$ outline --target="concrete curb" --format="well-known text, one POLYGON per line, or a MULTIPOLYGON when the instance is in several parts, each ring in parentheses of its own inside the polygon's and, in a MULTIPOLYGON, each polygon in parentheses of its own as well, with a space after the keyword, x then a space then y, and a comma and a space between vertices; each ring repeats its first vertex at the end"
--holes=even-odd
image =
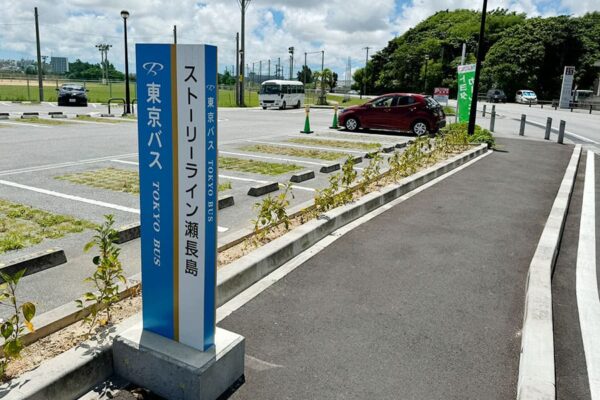
MULTIPOLYGON (((52 248, 45 251, 35 253, 14 259, 5 263, 0 263, 0 271, 12 275, 24 268, 26 269, 25 276, 33 274, 59 265, 66 263, 67 259, 64 250, 59 248, 52 248)), ((0 283, 4 282, 0 277, 0 283)))
POLYGON ((315 178, 315 174, 313 170, 307 170, 294 174, 290 179, 290 181, 294 183, 300 183, 315 178))
POLYGON ((276 182, 271 182, 263 184, 254 186, 250 188, 247 194, 250 196, 256 197, 264 195, 279 190, 279 184, 276 182))
POLYGON ((327 235, 354 220, 453 169, 482 154, 487 152, 487 145, 483 144, 476 147, 463 154, 456 156, 421 171, 395 184, 390 185, 380 190, 366 195, 356 202, 327 212, 317 220, 312 220, 294 229, 286 234, 243 257, 235 261, 220 271, 217 277, 217 305, 220 306, 286 262, 307 249, 327 235))
POLYGON ((218 198, 218 210, 219 210, 233 206, 235 204, 234 197, 233 195, 226 195, 218 198))
POLYGON ((136 239, 140 237, 140 223, 139 222, 126 225, 118 229, 118 237, 117 244, 122 244, 129 241, 136 239))
POLYGON ((574 150, 559 189, 530 265, 527 279, 526 288, 517 394, 517 400, 552 400, 556 399, 552 304, 551 279, 556 259, 578 167, 581 151, 581 145, 577 145, 574 150))
POLYGON ((321 167, 320 170, 321 173, 330 173, 337 170, 340 170, 340 164, 338 163, 333 163, 335 164, 326 165, 321 167))

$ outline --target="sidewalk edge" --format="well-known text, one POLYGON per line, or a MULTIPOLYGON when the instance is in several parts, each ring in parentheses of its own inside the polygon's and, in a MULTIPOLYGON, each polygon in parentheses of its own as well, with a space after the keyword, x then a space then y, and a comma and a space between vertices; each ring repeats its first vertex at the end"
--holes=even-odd
POLYGON ((552 400, 556 399, 552 309, 551 277, 556 260, 577 171, 582 149, 580 145, 576 145, 573 152, 536 249, 529 268, 526 286, 517 394, 517 400, 552 400))

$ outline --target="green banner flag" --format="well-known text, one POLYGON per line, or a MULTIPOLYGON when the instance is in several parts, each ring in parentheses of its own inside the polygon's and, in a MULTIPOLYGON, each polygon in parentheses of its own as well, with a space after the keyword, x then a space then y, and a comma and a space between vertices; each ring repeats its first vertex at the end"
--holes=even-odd
POLYGON ((458 93, 457 97, 458 107, 458 122, 468 122, 469 118, 473 92, 473 88, 476 65, 474 64, 469 64, 467 65, 462 65, 458 66, 458 93))

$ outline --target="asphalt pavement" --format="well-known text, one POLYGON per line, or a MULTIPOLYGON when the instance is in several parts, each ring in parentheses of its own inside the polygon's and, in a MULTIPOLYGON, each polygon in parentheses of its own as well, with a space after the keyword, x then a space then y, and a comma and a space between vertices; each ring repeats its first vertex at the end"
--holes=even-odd
POLYGON ((517 381, 525 283, 528 268, 572 152, 572 147, 537 141, 499 139, 502 151, 496 152, 383 213, 343 236, 222 321, 219 326, 246 336, 246 382, 231 398, 240 399, 515 399, 517 381))

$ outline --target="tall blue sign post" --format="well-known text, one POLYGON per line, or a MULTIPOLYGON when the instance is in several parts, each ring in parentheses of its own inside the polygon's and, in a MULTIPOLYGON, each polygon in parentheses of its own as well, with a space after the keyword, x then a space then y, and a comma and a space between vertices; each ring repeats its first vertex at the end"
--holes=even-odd
MULTIPOLYGON (((158 360, 156 376, 145 376, 147 371, 124 371, 129 379, 146 386, 168 398, 177 398, 174 393, 181 390, 181 379, 185 380, 190 398, 210 398, 197 396, 199 391, 220 394, 228 388, 212 387, 218 383, 203 383, 202 371, 219 367, 219 359, 224 357, 223 351, 239 360, 231 374, 230 385, 243 375, 243 337, 216 328, 216 282, 218 175, 217 154, 217 108, 218 100, 217 65, 217 47, 207 45, 136 44, 138 118, 138 143, 139 151, 143 326, 121 343, 130 343, 132 348, 144 346, 144 336, 150 351, 142 357, 152 358, 141 363, 147 365, 158 360), (174 368, 170 383, 165 377, 164 355, 191 354, 184 347, 203 353, 188 360, 179 359, 165 363, 174 368), (188 377, 181 370, 181 364, 189 363, 188 377), (189 384, 189 380, 195 381, 197 385, 189 384)), ((218 371, 219 375, 227 374, 231 368, 228 364, 228 371, 218 371)))

